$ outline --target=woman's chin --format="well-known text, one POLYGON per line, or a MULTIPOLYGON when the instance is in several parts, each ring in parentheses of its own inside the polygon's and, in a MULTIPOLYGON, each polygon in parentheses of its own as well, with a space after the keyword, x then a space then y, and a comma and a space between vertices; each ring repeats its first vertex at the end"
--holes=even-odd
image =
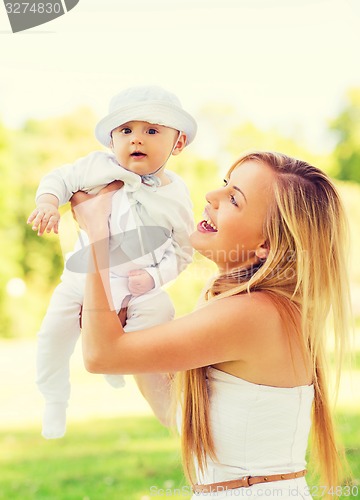
POLYGON ((190 235, 190 241, 192 248, 201 254, 205 251, 204 247, 204 243, 205 242, 201 241, 201 236, 198 232, 197 230, 190 235))

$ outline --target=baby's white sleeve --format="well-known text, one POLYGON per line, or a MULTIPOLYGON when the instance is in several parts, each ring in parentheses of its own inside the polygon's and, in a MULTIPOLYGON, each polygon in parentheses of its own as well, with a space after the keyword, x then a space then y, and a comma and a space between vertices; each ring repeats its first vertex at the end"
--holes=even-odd
POLYGON ((42 178, 36 193, 36 199, 43 194, 52 194, 58 198, 60 206, 67 203, 75 192, 84 189, 86 185, 86 176, 88 169, 87 161, 90 155, 87 157, 78 159, 77 161, 71 164, 66 164, 51 171, 42 178))
POLYGON ((141 184, 141 178, 136 174, 126 170, 119 165, 113 155, 109 153, 100 151, 95 151, 84 157, 77 159, 74 163, 64 165, 54 170, 43 177, 38 188, 36 195, 36 199, 42 194, 54 194, 59 200, 60 205, 67 203, 75 192, 80 190, 95 194, 103 187, 115 180, 122 180, 134 188, 141 184))
POLYGON ((156 288, 160 287, 172 281, 178 276, 179 272, 177 258, 175 250, 173 245, 169 245, 163 256, 161 260, 158 264, 153 266, 147 267, 145 269, 152 277, 154 279, 155 287, 156 288))

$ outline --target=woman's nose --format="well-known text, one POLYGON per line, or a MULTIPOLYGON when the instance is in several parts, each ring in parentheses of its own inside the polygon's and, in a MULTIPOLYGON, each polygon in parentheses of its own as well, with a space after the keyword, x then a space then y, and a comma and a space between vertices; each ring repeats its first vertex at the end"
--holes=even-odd
POLYGON ((218 190, 214 190, 212 191, 207 193, 205 197, 207 202, 213 207, 211 208, 218 208, 219 202, 219 196, 218 190))

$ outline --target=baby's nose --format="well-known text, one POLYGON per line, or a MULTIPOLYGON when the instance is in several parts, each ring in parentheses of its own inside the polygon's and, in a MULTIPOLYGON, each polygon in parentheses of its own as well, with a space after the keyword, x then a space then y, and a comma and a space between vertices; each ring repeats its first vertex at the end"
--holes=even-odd
POLYGON ((142 143, 142 139, 139 135, 135 134, 134 133, 131 139, 131 143, 134 144, 140 144, 142 143))

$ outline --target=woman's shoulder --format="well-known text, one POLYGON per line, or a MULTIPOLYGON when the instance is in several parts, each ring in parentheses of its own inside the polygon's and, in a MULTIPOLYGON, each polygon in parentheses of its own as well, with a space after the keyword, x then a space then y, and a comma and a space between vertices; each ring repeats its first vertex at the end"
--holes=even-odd
POLYGON ((259 291, 254 293, 236 295, 223 300, 223 310, 224 318, 227 314, 229 319, 225 319, 224 330, 229 332, 230 337, 238 346, 237 356, 233 356, 233 361, 218 364, 219 369, 259 384, 279 386, 285 386, 299 385, 298 380, 294 378, 293 368, 289 367, 289 359, 293 360, 301 377, 301 385, 311 379, 309 367, 304 362, 304 354, 298 341, 298 336, 295 331, 296 327, 286 310, 286 305, 292 306, 288 299, 283 299, 264 292, 259 291))
POLYGON ((279 308, 273 298, 266 291, 251 291, 253 292, 239 294, 220 299, 222 306, 227 308, 234 309, 234 313, 236 314, 236 310, 241 310, 243 314, 251 315, 253 314, 257 316, 261 319, 265 317, 270 318, 280 318, 280 313, 279 308))
POLYGON ((279 304, 274 300, 270 294, 262 291, 245 293, 232 296, 219 300, 216 308, 222 315, 225 327, 237 332, 245 340, 256 347, 259 342, 264 343, 276 341, 283 335, 286 319, 286 315, 282 314, 279 304))

